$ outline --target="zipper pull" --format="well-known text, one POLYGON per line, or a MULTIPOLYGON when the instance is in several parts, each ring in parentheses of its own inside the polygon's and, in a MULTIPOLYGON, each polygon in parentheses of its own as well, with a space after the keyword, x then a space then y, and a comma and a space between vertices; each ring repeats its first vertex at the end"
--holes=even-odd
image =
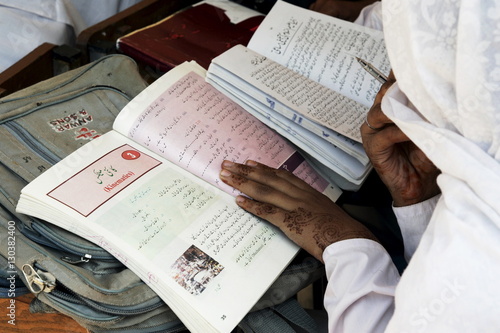
POLYGON ((40 270, 35 270, 30 264, 26 264, 22 266, 22 271, 24 276, 28 283, 28 286, 34 294, 38 294, 42 292, 50 292, 54 289, 56 285, 56 281, 55 277, 51 274, 47 272, 43 272, 40 270))
POLYGON ((85 262, 89 262, 92 257, 92 255, 88 254, 83 255, 85 256, 80 257, 80 259, 74 259, 68 256, 65 256, 61 257, 61 260, 67 263, 73 264, 77 264, 85 262))

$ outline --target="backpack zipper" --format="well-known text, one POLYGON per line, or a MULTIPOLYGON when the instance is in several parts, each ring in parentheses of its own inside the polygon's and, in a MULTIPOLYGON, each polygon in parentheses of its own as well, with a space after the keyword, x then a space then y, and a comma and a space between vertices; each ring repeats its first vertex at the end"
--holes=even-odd
POLYGON ((92 257, 90 254, 86 254, 82 256, 81 255, 80 259, 74 259, 68 256, 62 256, 60 259, 65 262, 71 264, 77 264, 87 262, 89 262, 92 257))
POLYGON ((55 277, 51 274, 46 272, 42 272, 41 270, 35 270, 32 265, 27 264, 22 265, 22 271, 25 278, 27 282, 27 285, 34 294, 38 294, 42 292, 51 293, 49 292, 53 291, 56 285, 56 281, 55 277))
POLYGON ((9 132, 21 142, 25 143, 28 148, 39 156, 47 162, 53 165, 61 160, 61 159, 49 150, 39 143, 39 142, 31 133, 15 122, 11 121, 3 124, 9 131, 9 132))
POLYGON ((85 94, 90 93, 96 90, 109 90, 118 93, 129 101, 132 99, 125 92, 115 87, 104 85, 95 85, 78 92, 73 95, 62 100, 50 102, 45 104, 42 102, 36 103, 37 106, 24 112, 0 121, 0 125, 6 127, 9 132, 22 142, 24 142, 29 149, 46 161, 52 165, 60 161, 62 159, 56 155, 39 142, 35 137, 15 121, 17 119, 47 107, 65 102, 79 97, 85 94))
POLYGON ((69 242, 62 238, 42 224, 38 223, 36 218, 32 218, 31 228, 26 227, 20 223, 19 229, 22 234, 35 243, 68 253, 69 255, 61 257, 60 259, 68 263, 78 263, 87 262, 91 260, 96 260, 110 262, 108 263, 116 262, 118 266, 123 266, 116 258, 100 247, 99 248, 96 244, 95 247, 78 246, 74 243, 69 242), (71 257, 73 255, 80 258, 79 260, 71 257))
MULTIPOLYGON (((46 295, 54 302, 57 302, 57 299, 74 304, 79 305, 87 306, 95 311, 112 316, 127 316, 143 314, 156 309, 164 305, 163 301, 158 301, 152 300, 151 304, 147 305, 140 309, 135 309, 128 307, 119 308, 101 305, 98 303, 80 296, 60 283, 56 284, 56 280, 53 275, 40 269, 35 269, 36 263, 32 265, 26 264, 22 266, 22 272, 26 279, 29 289, 36 295, 44 292, 50 295, 46 295)), ((172 322, 163 324, 153 327, 148 327, 143 329, 131 329, 135 332, 165 332, 174 333, 184 331, 185 327, 179 319, 172 322), (154 327, 155 331, 150 331, 154 327)), ((119 331, 126 331, 128 330, 120 327, 119 331)), ((115 329, 109 329, 106 331, 115 331, 115 329)))
MULTIPOLYGON (((158 300, 152 299, 145 305, 139 309, 134 309, 133 305, 129 307, 115 307, 111 305, 102 305, 99 303, 81 296, 69 289, 62 283, 56 283, 56 278, 51 273, 45 272, 40 269, 35 269, 32 265, 26 264, 22 266, 22 271, 32 292, 36 294, 43 292, 50 293, 57 298, 74 303, 87 305, 93 309, 107 314, 124 316, 142 314, 156 309, 164 305, 164 303, 158 296, 158 300), (59 288, 55 289, 57 285, 59 288)), ((35 262, 34 266, 37 266, 35 262)))
MULTIPOLYGON (((100 247, 96 245, 93 247, 82 246, 78 246, 74 243, 69 242, 64 239, 62 239, 59 235, 43 225, 38 223, 32 223, 32 229, 41 235, 53 244, 52 246, 57 246, 61 250, 77 256, 86 258, 87 259, 91 259, 114 262, 113 261, 120 262, 116 258, 100 247)), ((82 258, 82 262, 89 261, 82 258)))
MULTIPOLYGON (((71 92, 66 92, 62 95, 65 95, 73 93, 74 95, 67 97, 63 99, 46 103, 42 102, 37 102, 35 107, 18 114, 12 116, 2 120, 0 120, 0 125, 23 117, 44 108, 54 105, 60 104, 79 97, 83 95, 94 91, 95 90, 109 90, 117 93, 123 96, 129 101, 132 99, 127 93, 122 90, 118 88, 107 85, 93 85, 93 86, 82 88, 79 90, 71 92)), ((8 102, 7 100, 2 102, 8 102)))
MULTIPOLYGON (((182 322, 178 319, 170 322, 149 327, 139 328, 134 327, 132 328, 123 327, 117 328, 102 327, 102 323, 106 321, 114 321, 122 317, 134 315, 139 315, 147 311, 154 310, 154 308, 149 308, 144 311, 137 312, 129 311, 124 311, 120 312, 114 311, 110 312, 106 307, 103 312, 100 308, 94 308, 93 304, 89 304, 86 299, 80 297, 71 290, 67 289, 63 284, 58 284, 62 287, 61 290, 57 289, 46 295, 48 300, 56 305, 56 309, 59 307, 64 307, 66 311, 81 318, 87 322, 93 322, 96 327, 92 327, 92 332, 98 333, 99 332, 109 332, 152 333, 156 332, 160 333, 172 333, 185 332, 186 328, 182 322), (68 307, 68 305, 62 302, 70 303, 79 306, 86 306, 96 313, 101 313, 105 316, 109 316, 109 318, 99 320, 83 315, 86 311, 80 311, 76 314, 73 307, 68 307)), ((62 312, 67 315, 69 313, 62 312)))

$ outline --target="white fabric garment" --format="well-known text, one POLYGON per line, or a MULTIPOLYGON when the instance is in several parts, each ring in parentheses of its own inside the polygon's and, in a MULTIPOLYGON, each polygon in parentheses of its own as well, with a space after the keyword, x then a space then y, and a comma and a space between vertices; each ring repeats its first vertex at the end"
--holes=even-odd
POLYGON ((400 228, 403 237, 404 249, 404 256, 407 262, 409 262, 420 242, 421 238, 429 223, 440 195, 436 196, 418 204, 402 207, 392 207, 400 228))
POLYGON ((0 57, 0 73, 40 45, 47 42, 59 45, 64 44, 73 45, 78 34, 86 28, 103 20, 136 3, 141 0, 17 0, 0 0, 0 57))
MULTIPOLYGON (((43 18, 49 21, 57 22, 63 24, 65 24, 71 27, 78 27, 76 34, 80 33, 80 29, 84 28, 84 24, 78 12, 69 0, 40 0, 36 1, 18 0, 0 0, 0 6, 6 8, 16 9, 17 11, 25 13, 26 18, 31 15, 32 19, 43 18)), ((13 26, 7 30, 14 31, 15 26, 13 26)))
MULTIPOLYGON (((400 278, 398 272, 389 255, 381 245, 371 240, 359 239, 353 239, 331 244, 323 254, 328 282, 324 303, 326 309, 329 315, 329 332, 383 332, 393 314, 395 290, 400 278)), ((421 203, 409 206, 393 208, 402 232, 404 243, 404 253, 407 260, 411 259, 429 222, 440 194, 421 203)))
MULTIPOLYGON (((70 0, 71 3, 76 10, 80 15, 84 23, 85 28, 89 27, 102 21, 116 14, 141 1, 142 0, 70 0)), ((80 33, 78 31, 77 35, 80 33)))
POLYGON ((328 283, 324 298, 324 305, 328 315, 328 324, 329 332, 382 332, 392 316, 394 309, 394 289, 399 280, 399 274, 389 255, 379 243, 365 239, 351 239, 331 244, 325 250, 323 255, 328 283))
MULTIPOLYGON (((382 109, 426 154, 443 173, 437 178, 442 194, 438 199, 396 211, 405 241, 405 255, 411 259, 395 290, 395 311, 386 328, 387 332, 497 332, 500 328, 500 317, 497 312, 500 301, 500 288, 497 282, 500 271, 500 109, 500 31, 498 24, 500 17, 500 3, 496 1, 462 0, 383 0, 383 24, 388 52, 397 81, 382 100, 382 109), (417 226, 413 226, 412 213, 420 213, 417 226), (435 204, 430 222, 425 222, 435 204)), ((367 252, 362 244, 357 248, 344 241, 330 246, 324 254, 329 280, 325 303, 332 319, 329 324, 332 332, 369 332, 381 330, 388 310, 387 290, 380 292, 380 285, 390 286, 394 281, 388 264, 386 270, 381 270, 380 257, 388 258, 382 249, 367 252), (359 322, 351 319, 363 320, 365 313, 371 313, 376 318, 382 318, 376 326, 360 328, 359 322), (353 260, 357 253, 367 253, 366 264, 350 265, 344 261, 353 260), (347 297, 347 304, 331 296, 340 292, 347 297), (376 293, 377 305, 362 295, 376 293), (354 277, 353 281, 345 284, 346 276, 354 277), (372 278, 361 278, 366 273, 372 278)), ((370 241, 358 240, 359 245, 370 241)))
MULTIPOLYGON (((12 7, 0 6, 0 47, 0 72, 9 67, 30 52, 35 48, 45 42, 53 43, 57 45, 71 42, 75 37, 74 31, 67 21, 69 18, 66 16, 56 17, 57 10, 53 8, 44 12, 48 15, 43 15, 45 7, 42 6, 46 1, 34 2, 29 11, 22 9, 12 7)), ((24 1, 19 1, 20 5, 24 1)))
POLYGON ((382 17, 382 9, 381 2, 377 1, 372 4, 367 6, 363 8, 358 17, 354 22, 355 23, 367 27, 378 30, 383 30, 382 17))

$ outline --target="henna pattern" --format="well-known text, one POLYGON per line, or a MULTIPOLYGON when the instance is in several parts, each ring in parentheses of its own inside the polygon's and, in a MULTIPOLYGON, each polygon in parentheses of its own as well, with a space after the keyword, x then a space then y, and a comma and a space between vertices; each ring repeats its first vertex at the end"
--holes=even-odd
POLYGON ((233 174, 231 176, 231 180, 234 185, 231 186, 240 186, 245 183, 249 181, 247 178, 237 175, 233 174))
POLYGON ((317 247, 324 251, 327 246, 337 241, 354 238, 366 238, 376 240, 372 233, 363 227, 359 228, 352 228, 339 221, 340 217, 336 217, 334 214, 316 213, 316 214, 302 208, 297 208, 299 209, 287 213, 285 216, 284 225, 291 231, 301 236, 307 226, 312 226, 312 237, 316 243, 317 247))
POLYGON ((354 238, 365 238, 374 239, 370 232, 364 232, 360 230, 342 230, 346 229, 336 224, 326 224, 316 223, 313 238, 315 241, 317 246, 323 251, 331 244, 337 241, 342 240, 354 238))
POLYGON ((297 208, 299 209, 289 212, 287 212, 285 216, 284 223, 289 230, 298 234, 302 234, 305 226, 311 223, 314 218, 314 216, 311 212, 306 210, 302 208, 297 208))
POLYGON ((269 204, 261 204, 257 209, 256 214, 259 216, 264 216, 276 214, 278 212, 278 208, 276 206, 269 204))
POLYGON ((366 228, 359 223, 359 227, 355 228, 347 227, 342 224, 334 223, 327 223, 331 221, 320 220, 315 224, 314 234, 313 238, 315 239, 317 246, 323 250, 328 246, 336 241, 357 238, 363 238, 378 241, 376 237, 366 228))
MULTIPOLYGON (((243 165, 239 165, 238 168, 238 174, 231 173, 231 180, 233 184, 232 186, 240 186, 245 183, 249 181, 247 178, 248 175, 253 172, 253 168, 243 165)), ((222 180, 226 183, 228 182, 223 179, 222 180)))
POLYGON ((250 166, 242 165, 238 165, 238 171, 242 176, 246 177, 255 170, 251 167, 250 166))

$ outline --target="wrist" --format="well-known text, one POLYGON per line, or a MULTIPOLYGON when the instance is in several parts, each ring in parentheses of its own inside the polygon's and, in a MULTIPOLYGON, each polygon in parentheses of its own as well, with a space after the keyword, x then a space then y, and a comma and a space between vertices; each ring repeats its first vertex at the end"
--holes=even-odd
POLYGON ((373 233, 361 223, 352 219, 350 221, 341 223, 336 222, 332 223, 328 223, 328 221, 321 221, 313 229, 309 231, 307 235, 296 233, 291 234, 289 229, 282 230, 289 235, 287 236, 309 253, 320 261, 323 261, 323 253, 328 246, 341 241, 353 239, 365 239, 379 242, 373 233))
POLYGON ((440 190, 436 186, 435 190, 428 191, 424 194, 416 196, 411 196, 407 197, 399 195, 399 193, 404 192, 399 190, 397 194, 390 193, 393 199, 393 207, 404 207, 414 205, 428 200, 440 194, 440 190))

